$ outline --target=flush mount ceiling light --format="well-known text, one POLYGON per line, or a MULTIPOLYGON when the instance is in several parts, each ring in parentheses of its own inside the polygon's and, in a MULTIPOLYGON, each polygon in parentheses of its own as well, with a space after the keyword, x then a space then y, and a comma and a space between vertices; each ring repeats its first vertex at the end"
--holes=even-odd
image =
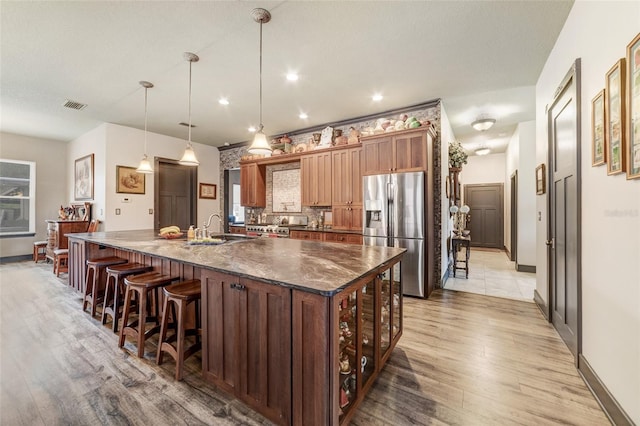
POLYGON ((475 130, 481 131, 485 131, 492 127, 495 124, 496 120, 492 118, 479 118, 472 122, 471 125, 475 130))
POLYGON ((149 88, 153 88, 155 86, 153 84, 147 81, 140 81, 139 83, 145 90, 145 108, 144 131, 144 155, 136 171, 139 173, 149 174, 154 172, 149 161, 147 157, 147 92, 149 88))
POLYGON ((260 52, 259 61, 259 126, 256 132, 252 143, 247 151, 251 154, 271 155, 272 149, 267 140, 263 131, 262 112, 262 27, 264 23, 268 23, 271 18, 271 14, 266 10, 262 8, 256 8, 252 10, 251 14, 255 22, 260 23, 260 43, 259 48, 260 52))
POLYGON ((490 153, 490 149, 486 147, 482 147, 477 149, 476 148, 475 153, 476 155, 481 156, 486 155, 490 153))
POLYGON ((189 52, 185 52, 184 57, 189 63, 189 84, 188 107, 188 143, 182 158, 177 162, 181 165, 190 166, 198 166, 199 164, 194 151, 192 147, 191 140, 191 131, 192 127, 191 120, 191 100, 192 78, 192 63, 199 61, 199 57, 194 54, 189 52))

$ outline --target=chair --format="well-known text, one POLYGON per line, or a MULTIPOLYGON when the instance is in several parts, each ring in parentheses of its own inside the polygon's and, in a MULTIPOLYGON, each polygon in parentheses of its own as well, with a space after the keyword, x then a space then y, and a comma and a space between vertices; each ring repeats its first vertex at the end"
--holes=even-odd
POLYGON ((137 343, 137 354, 139 358, 144 358, 144 346, 147 338, 160 331, 160 319, 158 313, 158 306, 159 298, 158 289, 162 287, 166 286, 179 279, 179 277, 165 275, 155 272, 149 272, 138 275, 130 276, 124 279, 125 287, 125 298, 119 337, 119 348, 123 347, 127 335, 133 337, 137 343), (131 312, 132 297, 137 294, 138 302, 138 318, 129 323, 129 316, 131 312), (155 306, 149 306, 149 296, 151 296, 155 302, 155 306), (149 329, 145 328, 148 322, 153 322, 156 324, 149 329), (154 314, 148 316, 147 308, 153 308, 154 314))
POLYGON ((164 296, 164 301, 160 334, 158 345, 156 361, 159 366, 163 361, 163 352, 166 352, 172 356, 176 362, 175 379, 179 381, 182 380, 182 376, 184 360, 196 352, 201 349, 202 344, 200 340, 201 331, 200 326, 200 313, 199 304, 201 297, 201 284, 200 280, 196 279, 173 284, 163 288, 164 296), (186 324, 187 306, 193 302, 195 306, 195 325, 193 329, 185 330, 186 324), (173 335, 167 337, 167 330, 169 326, 169 307, 173 303, 178 309, 173 311, 174 326, 175 330, 173 335), (185 336, 195 336, 195 343, 185 348, 185 336), (175 341, 175 346, 171 343, 175 341))
POLYGON ((92 232, 96 232, 100 223, 100 220, 95 219, 90 222, 86 232, 90 233, 92 232))
MULTIPOLYGON (((54 265, 53 272, 58 278, 60 273, 61 272, 68 272, 68 249, 57 249, 52 253, 54 254, 53 263, 54 265)), ((100 220, 94 219, 89 224, 86 232, 96 232, 98 227, 100 223, 100 220)), ((34 243, 34 261, 38 262, 35 258, 36 254, 36 243, 34 243)), ((45 250, 46 248, 46 241, 45 244, 45 250)), ((44 242, 38 242, 39 244, 44 242)))
POLYGON ((118 330, 118 322, 120 319, 120 308, 123 304, 121 299, 124 294, 123 290, 124 286, 123 281, 125 277, 146 272, 152 271, 153 267, 148 265, 144 265, 139 263, 126 263, 109 266, 105 269, 107 275, 103 300, 102 320, 102 324, 106 324, 108 314, 112 317, 112 329, 115 334, 118 330))
POLYGON ((46 260, 46 249, 48 242, 46 241, 37 241, 33 243, 33 259, 36 263, 40 260, 46 260))
POLYGON ((93 318, 96 314, 96 309, 98 304, 102 301, 103 289, 100 288, 100 278, 105 268, 118 264, 127 263, 126 259, 113 256, 107 256, 109 257, 90 259, 86 260, 86 264, 87 268, 86 272, 84 294, 82 306, 82 310, 85 311, 87 304, 90 308, 90 314, 93 318))

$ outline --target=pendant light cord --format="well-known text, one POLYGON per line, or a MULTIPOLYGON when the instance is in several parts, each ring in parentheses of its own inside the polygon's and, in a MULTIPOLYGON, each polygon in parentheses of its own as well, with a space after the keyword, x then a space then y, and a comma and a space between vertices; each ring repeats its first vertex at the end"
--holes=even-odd
POLYGON ((144 137, 144 155, 146 159, 147 153, 147 97, 148 87, 145 87, 145 118, 144 137))
POLYGON ((259 49, 260 47, 259 66, 260 79, 259 84, 259 103, 260 109, 259 113, 260 117, 260 127, 259 131, 262 131, 263 127, 262 114, 262 32, 263 20, 260 20, 260 40, 259 49))
POLYGON ((189 120, 188 141, 189 147, 191 147, 191 104, 192 72, 192 62, 190 59, 189 64, 189 82, 188 111, 189 120))

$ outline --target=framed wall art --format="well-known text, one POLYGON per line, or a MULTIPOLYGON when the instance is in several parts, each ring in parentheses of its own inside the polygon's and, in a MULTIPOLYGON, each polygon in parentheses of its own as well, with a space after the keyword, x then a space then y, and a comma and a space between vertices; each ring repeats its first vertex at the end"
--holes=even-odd
POLYGON ((627 141, 626 139, 628 149, 626 153, 627 161, 627 179, 631 179, 640 178, 640 32, 627 47, 627 73, 628 77, 627 96, 627 141))
POLYGON ((539 195, 545 194, 546 190, 546 168, 544 163, 543 163, 536 167, 535 171, 536 185, 536 194, 539 195))
POLYGON ((93 200, 94 182, 94 153, 75 160, 74 175, 74 198, 76 201, 85 200, 93 200))
POLYGON ((626 167, 625 160, 626 155, 625 136, 625 75, 626 71, 625 64, 625 58, 621 58, 606 74, 605 102, 606 130, 606 134, 605 139, 607 148, 606 152, 607 166, 607 174, 612 175, 624 172, 626 167))
POLYGON ((215 184, 201 183, 199 185, 199 198, 204 199, 216 199, 217 193, 217 188, 215 184))
POLYGON ((606 161, 605 136, 605 90, 603 89, 593 98, 592 103, 592 166, 604 165, 606 161))
POLYGON ((124 166, 116 166, 116 193, 141 194, 145 194, 145 175, 136 171, 136 168, 124 166))

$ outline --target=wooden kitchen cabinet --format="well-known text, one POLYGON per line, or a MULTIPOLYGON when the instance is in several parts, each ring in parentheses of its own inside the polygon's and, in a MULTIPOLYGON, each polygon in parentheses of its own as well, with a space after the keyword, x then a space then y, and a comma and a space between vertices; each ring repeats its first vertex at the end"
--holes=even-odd
POLYGON ((326 242, 332 242, 350 244, 363 245, 363 236, 359 234, 337 233, 324 232, 323 239, 326 242))
POLYGON ((316 231, 307 231, 291 230, 289 236, 290 238, 295 239, 307 240, 318 241, 323 241, 323 233, 316 231))
POLYGON ((308 206, 312 207, 321 206, 330 206, 332 202, 332 175, 331 152, 318 152, 320 153, 303 156, 301 159, 301 202, 303 206, 308 206))
POLYGON ((363 210, 362 205, 341 205, 332 207, 333 229, 341 230, 362 231, 363 227, 363 210))
POLYGON ((209 270, 202 270, 200 279, 202 284, 202 311, 207 313, 203 325, 203 374, 207 380, 224 390, 234 395, 267 417, 281 424, 291 424, 291 289, 209 270))
POLYGON ((362 138, 363 150, 363 175, 417 171, 427 171, 427 128, 417 128, 419 129, 406 130, 389 135, 366 138, 362 138))
POLYGON ((361 175, 362 163, 362 147, 358 147, 332 152, 332 159, 333 174, 332 181, 332 205, 362 204, 362 179, 361 175))
POLYGON ((245 207, 266 207, 266 166, 253 163, 249 163, 240 165, 241 205, 245 207))

